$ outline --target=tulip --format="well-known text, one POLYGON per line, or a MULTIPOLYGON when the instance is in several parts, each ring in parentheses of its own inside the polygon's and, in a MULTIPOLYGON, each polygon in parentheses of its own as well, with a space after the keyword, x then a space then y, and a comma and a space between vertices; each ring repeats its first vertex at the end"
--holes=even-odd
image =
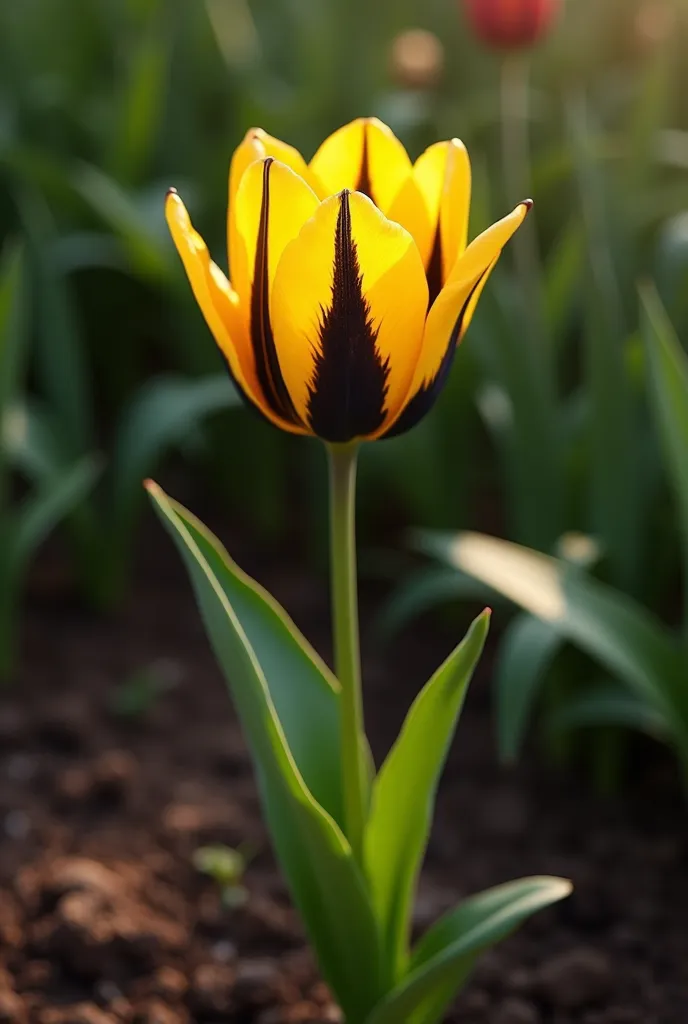
POLYGON ((175 189, 166 199, 166 217, 197 300, 240 394, 270 422, 294 434, 314 435, 334 444, 396 436, 414 426, 432 407, 448 375, 455 351, 468 328, 481 292, 506 242, 522 223, 532 203, 525 201, 466 246, 472 172, 465 146, 456 139, 431 145, 414 164, 390 129, 375 118, 355 120, 329 136, 308 165, 297 150, 257 129, 249 131, 232 158, 229 177, 228 249, 232 283, 212 260, 175 189))
POLYGON ((435 402, 492 268, 531 206, 527 200, 467 246, 471 172, 466 150, 457 139, 432 145, 413 166, 401 144, 379 120, 361 118, 329 136, 308 165, 296 150, 256 129, 249 132, 233 156, 229 177, 228 247, 232 284, 213 261, 175 191, 166 200, 168 222, 198 302, 241 394, 270 422, 290 432, 324 438, 330 465, 330 575, 335 675, 328 670, 276 602, 231 562, 215 537, 150 481, 146 488, 183 555, 215 650, 225 671, 258 770, 259 788, 275 849, 319 959, 324 978, 350 1024, 439 1023, 479 952, 511 931, 532 912, 566 896, 572 887, 565 879, 531 878, 493 889, 448 912, 412 949, 413 897, 428 838, 434 795, 465 691, 487 635, 489 608, 420 692, 379 773, 370 758, 363 713, 355 533, 355 479, 360 440, 396 435, 416 424, 435 402))
POLYGON ((476 33, 487 44, 496 48, 513 49, 533 45, 544 35, 549 28, 560 6, 560 0, 465 0, 466 11, 476 33))

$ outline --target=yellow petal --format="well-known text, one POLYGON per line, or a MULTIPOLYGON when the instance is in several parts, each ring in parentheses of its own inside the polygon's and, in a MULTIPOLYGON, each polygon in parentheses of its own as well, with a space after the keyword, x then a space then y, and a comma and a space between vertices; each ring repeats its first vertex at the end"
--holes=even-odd
POLYGON ((428 293, 422 262, 413 238, 401 227, 386 219, 365 195, 345 191, 326 200, 285 250, 278 265, 271 296, 271 317, 280 367, 298 417, 320 436, 334 442, 376 436, 395 415, 407 393, 419 355, 428 293))
POLYGON ((283 382, 275 349, 269 311, 269 299, 277 265, 286 245, 296 236, 303 225, 316 211, 319 201, 307 184, 284 164, 269 157, 251 164, 244 173, 235 198, 235 220, 237 239, 234 285, 238 294, 253 352, 258 379, 267 402, 275 413, 283 418, 296 420, 287 389, 283 382))
POLYGON ((421 353, 410 389, 401 415, 389 432, 389 436, 404 432, 420 420, 430 409, 440 392, 450 368, 455 350, 468 328, 481 293, 505 245, 522 223, 533 203, 526 201, 475 239, 456 263, 448 281, 429 311, 426 323, 421 353))
POLYGON ((301 154, 297 149, 270 135, 260 128, 251 128, 235 151, 230 164, 228 191, 228 249, 230 272, 234 278, 233 262, 236 258, 235 254, 237 241, 234 224, 235 199, 243 174, 252 163, 266 157, 272 157, 291 168, 312 186, 315 180, 301 154))
POLYGON ((411 163, 404 147, 389 128, 376 118, 359 118, 336 131, 323 142, 310 163, 310 169, 320 182, 323 195, 332 195, 344 189, 357 190, 369 196, 384 213, 388 211, 395 197, 411 173, 411 163))
MULTIPOLYGON (((466 247, 471 193, 471 170, 469 156, 461 140, 453 139, 431 145, 419 158, 413 168, 413 180, 422 197, 424 206, 431 229, 429 244, 426 235, 417 240, 430 278, 430 290, 437 295, 466 247)), ((405 222, 403 211, 398 219, 412 230, 405 222)))
POLYGON ((232 277, 233 283, 247 311, 250 307, 260 232, 268 232, 264 240, 267 251, 268 287, 272 282, 278 261, 287 243, 297 235, 302 226, 314 213, 319 204, 318 198, 303 179, 282 163, 269 157, 252 164, 244 173, 234 201, 238 245, 237 266, 232 277))
POLYGON ((231 377, 244 397, 274 424, 290 431, 302 433, 301 429, 275 415, 267 405, 260 389, 248 336, 240 310, 238 297, 221 270, 211 259, 205 242, 192 226, 188 213, 181 199, 172 189, 166 198, 165 211, 168 225, 190 282, 195 297, 218 346, 225 357, 231 377))
POLYGON ((432 218, 417 182, 411 173, 401 187, 391 204, 387 214, 390 219, 399 223, 411 234, 415 241, 425 267, 429 267, 436 230, 436 213, 432 218))

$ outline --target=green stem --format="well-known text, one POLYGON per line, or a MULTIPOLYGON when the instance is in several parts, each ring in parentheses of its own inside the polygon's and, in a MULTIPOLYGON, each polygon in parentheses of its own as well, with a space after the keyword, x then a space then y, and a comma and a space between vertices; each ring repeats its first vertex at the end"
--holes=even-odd
POLYGON ((341 686, 341 742, 342 776, 346 833, 356 858, 361 861, 366 801, 366 788, 363 760, 361 755, 364 732, 361 681, 355 533, 355 491, 358 444, 353 442, 348 444, 328 445, 330 476, 330 511, 331 589, 336 674, 341 686))

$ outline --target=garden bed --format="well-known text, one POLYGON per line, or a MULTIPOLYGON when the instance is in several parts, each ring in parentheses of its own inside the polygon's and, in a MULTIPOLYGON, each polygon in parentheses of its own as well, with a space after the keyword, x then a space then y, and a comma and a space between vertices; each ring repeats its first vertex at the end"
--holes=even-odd
MULTIPOLYGON (((21 671, 0 702, 0 1021, 45 1024, 279 1024, 339 1020, 314 967, 269 851, 246 750, 175 552, 154 525, 139 586, 123 613, 99 618, 66 598, 58 561, 45 560, 33 583, 22 638, 21 671), (245 876, 250 900, 241 910, 224 910, 216 884, 193 868, 193 851, 206 843, 246 844, 258 851, 245 876), (136 697, 132 676, 151 665, 173 684, 140 715, 123 714, 121 686, 136 697)), ((489 707, 489 654, 471 692, 440 792, 436 822, 418 901, 419 928, 463 895, 523 874, 550 873, 572 877, 576 892, 570 900, 534 918, 518 934, 483 958, 450 1019, 457 1024, 682 1024, 688 1019, 688 819, 671 763, 660 751, 640 746, 624 795, 606 799, 594 795, 580 772, 555 771, 532 754, 515 771, 496 764, 489 707)), ((465 630, 469 614, 457 620, 455 634, 425 620, 385 651, 371 651, 364 635, 367 718, 375 757, 384 755, 417 688, 465 630)), ((255 554, 236 540, 231 546, 241 565, 270 587, 321 651, 328 655, 326 582, 303 574, 299 566, 255 554)), ((380 597, 366 594, 366 614, 374 610, 380 597)))

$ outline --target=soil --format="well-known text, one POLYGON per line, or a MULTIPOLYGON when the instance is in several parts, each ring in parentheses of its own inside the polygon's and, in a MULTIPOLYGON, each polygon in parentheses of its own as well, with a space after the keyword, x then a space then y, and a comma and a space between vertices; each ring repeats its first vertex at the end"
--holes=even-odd
MULTIPOLYGON (((67 597, 59 560, 44 558, 27 598, 19 670, 0 702, 0 1022, 19 1024, 301 1024, 341 1019, 318 975, 270 852, 245 746, 177 557, 156 523, 148 523, 152 542, 146 545, 138 584, 125 609, 111 617, 97 616, 67 597), (208 843, 249 846, 255 853, 245 874, 247 902, 233 910, 224 905, 217 884, 194 868, 194 851, 208 843), (147 677, 166 682, 153 700, 147 677)), ((422 928, 449 905, 471 892, 524 874, 555 873, 574 879, 573 898, 538 916, 497 949, 485 954, 448 1020, 453 1024, 682 1024, 688 1020, 688 819, 671 760, 660 751, 639 746, 631 777, 621 796, 596 797, 584 773, 553 768, 532 751, 518 769, 502 769, 496 762, 489 705, 489 669, 473 685, 439 794, 436 821, 418 899, 417 926, 422 928)), ((376 759, 383 757, 414 694, 469 623, 467 610, 451 629, 424 620, 384 651, 375 650, 364 632, 367 721, 376 759)), ((227 542, 239 562, 270 588, 327 658, 327 585, 284 557, 260 555, 237 536, 227 542)), ((366 594, 364 622, 370 621, 382 595, 366 594)))

